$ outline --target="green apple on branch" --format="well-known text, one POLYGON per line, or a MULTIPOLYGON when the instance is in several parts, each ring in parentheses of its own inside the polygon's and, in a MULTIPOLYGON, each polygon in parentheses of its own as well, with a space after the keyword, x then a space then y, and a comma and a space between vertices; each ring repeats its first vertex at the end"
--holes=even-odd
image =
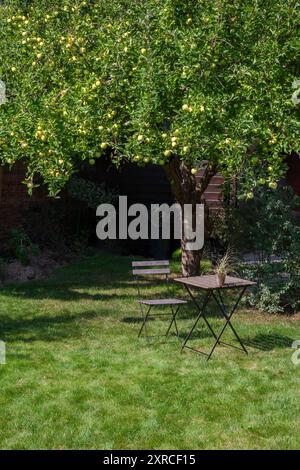
MULTIPOLYGON (((104 155, 109 155, 117 167, 128 161, 138 165, 155 164, 164 167, 177 202, 196 204, 203 201, 203 194, 212 177, 220 171, 228 182, 234 178, 239 184, 240 195, 251 199, 255 187, 260 183, 275 189, 277 181, 286 172, 285 157, 291 151, 299 152, 299 107, 292 101, 293 85, 300 76, 299 63, 299 5, 297 0, 144 0, 94 0, 89 1, 75 0, 7 0, 0 5, 0 78, 6 87, 6 100, 0 107, 0 156, 2 163, 11 165, 23 158, 27 168, 26 182, 30 191, 34 188, 35 175, 41 176, 51 195, 57 195, 85 159, 92 164, 104 155), (194 177, 200 167, 205 171, 201 181, 194 177)), ((198 272, 201 252, 189 253, 185 250, 186 240, 182 240, 183 273, 193 274, 198 272)))

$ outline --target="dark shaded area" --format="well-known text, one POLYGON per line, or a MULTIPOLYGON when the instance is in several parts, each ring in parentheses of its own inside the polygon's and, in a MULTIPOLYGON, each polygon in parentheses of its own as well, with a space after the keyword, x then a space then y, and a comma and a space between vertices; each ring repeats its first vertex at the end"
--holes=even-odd
POLYGON ((57 341, 62 339, 77 338, 81 336, 81 334, 76 324, 76 321, 92 319, 102 315, 95 311, 87 311, 76 315, 68 313, 55 316, 43 315, 43 317, 31 318, 22 318, 14 319, 6 315, 1 314, 0 337, 5 341, 11 343, 15 341, 22 341, 26 343, 37 341, 57 341))
MULTIPOLYGON (((74 286, 70 287, 70 286, 63 290, 57 289, 49 289, 45 288, 34 291, 30 290, 31 289, 21 290, 5 291, 5 295, 9 297, 22 297, 28 299, 42 300, 44 299, 64 301, 68 302, 73 301, 79 301, 90 300, 97 301, 123 299, 133 297, 125 293, 122 295, 113 292, 106 294, 91 294, 87 292, 76 292, 76 287, 74 286)), ((82 286, 78 286, 82 289, 82 286)), ((114 289, 113 287, 110 289, 114 289)))
MULTIPOLYGON (((189 341, 195 340, 198 339, 203 339, 212 338, 213 341, 214 339, 214 338, 212 334, 209 330, 204 323, 203 328, 197 328, 197 329, 193 331, 193 333, 189 341)), ((179 339, 180 337, 183 341, 186 338, 189 332, 190 328, 186 327, 184 331, 179 331, 179 339)))
POLYGON ((243 339, 243 343, 247 346, 255 348, 264 351, 269 351, 273 350, 277 348, 290 348, 294 340, 290 337, 278 334, 271 333, 269 334, 259 334, 252 338, 243 339))
POLYGON ((298 154, 294 153, 292 153, 287 159, 288 171, 287 171, 284 183, 291 186, 296 194, 300 196, 300 159, 298 154))
MULTIPOLYGON (((138 324, 143 322, 144 320, 145 319, 141 316, 138 316, 134 317, 123 317, 121 321, 125 323, 132 324, 138 324)), ((149 319, 148 317, 148 321, 154 321, 154 318, 150 317, 149 319)))
MULTIPOLYGON (((99 183, 105 183, 109 188, 113 188, 120 195, 126 195, 128 198, 128 206, 132 204, 139 203, 143 204, 150 210, 150 205, 166 203, 171 205, 175 202, 163 168, 157 165, 147 165, 143 167, 129 163, 125 164, 118 169, 110 162, 109 158, 103 158, 98 160, 94 166, 88 166, 81 172, 82 176, 99 183)), ((119 240, 112 245, 116 249, 122 254, 129 254, 141 255, 158 259, 169 258, 171 254, 180 244, 180 240, 119 240)), ((98 241, 97 244, 102 248, 108 245, 104 242, 98 241)))

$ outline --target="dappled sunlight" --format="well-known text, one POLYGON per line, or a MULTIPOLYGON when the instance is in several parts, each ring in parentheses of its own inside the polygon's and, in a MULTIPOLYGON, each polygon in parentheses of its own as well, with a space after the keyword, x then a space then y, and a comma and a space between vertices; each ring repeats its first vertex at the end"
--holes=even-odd
MULTIPOLYGON (((286 434, 291 426, 300 432, 293 396, 298 389, 294 366, 291 361, 291 341, 300 337, 300 324, 280 316, 263 323, 261 315, 251 311, 239 311, 233 321, 249 350, 248 357, 231 348, 219 347, 210 363, 188 351, 180 354, 180 346, 195 318, 192 304, 185 305, 178 317, 179 339, 172 331, 169 337, 164 337, 169 321, 153 319, 149 322, 150 334, 154 336, 149 346, 144 338, 136 338, 142 322, 137 299, 136 285, 131 277, 127 259, 118 258, 121 274, 117 272, 106 281, 98 282, 98 266, 117 259, 100 253, 91 260, 83 260, 70 265, 47 281, 2 287, 0 291, 0 337, 7 343, 7 365, 0 369, 2 384, 2 402, 11 418, 5 426, 5 433, 0 433, 2 446, 32 446, 32 434, 28 429, 28 423, 35 428, 36 447, 56 448, 63 439, 66 447, 93 448, 109 446, 142 448, 145 444, 144 431, 153 448, 167 447, 233 446, 231 435, 223 435, 220 442, 215 438, 224 426, 240 436, 238 447, 265 446, 271 445, 276 426, 275 421, 266 422, 266 417, 275 416, 283 431, 277 445, 286 445, 286 434), (56 432, 42 432, 45 421, 55 424, 56 432), (196 432, 200 425, 205 428, 205 434, 196 432), (286 396, 284 412, 280 398, 286 396), (80 282, 75 282, 77 272, 81 273, 80 282), (23 431, 16 436, 15 427, 23 431), (132 437, 129 442, 126 437, 129 431, 132 437), (254 413, 257 418, 254 424, 252 417, 254 413), (71 429, 77 429, 76 438, 71 429), (93 422, 93 432, 88 426, 93 422), (118 430, 114 425, 118 418, 118 430)), ((193 346, 210 350, 213 339, 205 324, 199 324, 191 340, 193 346)), ((212 313, 210 319, 216 329, 222 326, 220 319, 212 313)), ((149 287, 150 296, 162 294, 158 287, 149 287)), ((235 343, 229 330, 226 335, 226 341, 235 343)))

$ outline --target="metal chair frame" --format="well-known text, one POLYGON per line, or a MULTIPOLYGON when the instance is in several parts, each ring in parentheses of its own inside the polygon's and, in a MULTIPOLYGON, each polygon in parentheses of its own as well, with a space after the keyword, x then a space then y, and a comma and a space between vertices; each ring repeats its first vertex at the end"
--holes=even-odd
POLYGON ((144 333, 148 343, 150 339, 162 335, 151 336, 148 334, 147 325, 148 320, 157 316, 169 316, 171 319, 170 323, 164 336, 168 336, 173 325, 174 324, 176 335, 178 338, 179 334, 176 317, 181 306, 187 303, 187 301, 171 297, 170 286, 170 280, 169 276, 171 272, 169 266, 169 260, 162 260, 160 261, 132 261, 132 273, 137 283, 137 291, 139 299, 138 301, 143 319, 142 325, 138 334, 138 338, 144 333), (148 299, 142 300, 140 281, 141 277, 149 279, 150 277, 163 276, 167 287, 168 298, 158 299, 148 299), (162 307, 166 306, 170 307, 171 312, 157 313, 153 313, 153 307, 162 307), (148 307, 147 311, 145 313, 145 307, 148 307))

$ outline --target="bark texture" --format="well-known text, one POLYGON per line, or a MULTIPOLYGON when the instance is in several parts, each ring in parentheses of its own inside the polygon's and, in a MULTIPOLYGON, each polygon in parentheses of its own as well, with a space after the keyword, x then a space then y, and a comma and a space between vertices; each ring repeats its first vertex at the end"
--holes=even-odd
MULTIPOLYGON (((165 167, 166 174, 171 186, 172 191, 176 200, 183 208, 184 204, 192 204, 193 208, 193 230, 195 230, 196 218, 196 205, 204 202, 205 208, 205 240, 207 240, 210 232, 209 221, 209 209, 203 198, 203 195, 209 184, 212 178, 217 173, 217 168, 215 165, 203 162, 203 166, 205 170, 203 177, 197 181, 196 176, 191 173, 191 167, 182 162, 178 157, 174 157, 165 167)), ((200 263, 204 249, 189 251, 186 246, 189 240, 185 239, 184 232, 181 242, 182 256, 182 272, 183 276, 191 276, 198 275, 200 270, 200 263)))

